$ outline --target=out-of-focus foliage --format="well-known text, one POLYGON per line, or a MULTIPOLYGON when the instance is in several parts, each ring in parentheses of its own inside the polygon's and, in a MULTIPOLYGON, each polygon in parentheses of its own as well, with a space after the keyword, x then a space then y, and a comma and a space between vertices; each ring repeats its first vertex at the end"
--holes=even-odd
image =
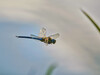
POLYGON ((54 70, 57 66, 56 64, 52 64, 52 66, 51 64, 47 71, 45 75, 52 75, 52 74, 54 70))
POLYGON ((91 21, 98 31, 99 33, 100 31, 100 29, 98 24, 88 15, 85 11, 81 9, 82 13, 91 21))

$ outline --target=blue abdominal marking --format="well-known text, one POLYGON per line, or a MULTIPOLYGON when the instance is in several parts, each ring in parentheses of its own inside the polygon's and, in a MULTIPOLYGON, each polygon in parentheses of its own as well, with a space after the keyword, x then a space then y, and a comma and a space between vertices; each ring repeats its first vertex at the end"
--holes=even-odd
POLYGON ((43 38, 34 37, 22 36, 17 36, 15 37, 21 38, 25 38, 32 39, 41 40, 43 38))

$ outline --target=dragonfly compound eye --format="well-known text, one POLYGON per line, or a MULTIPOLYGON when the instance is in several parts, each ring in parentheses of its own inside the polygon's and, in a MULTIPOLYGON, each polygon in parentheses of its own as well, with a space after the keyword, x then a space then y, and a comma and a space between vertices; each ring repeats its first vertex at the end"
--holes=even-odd
POLYGON ((55 44, 56 42, 56 40, 54 39, 52 39, 52 43, 55 44))

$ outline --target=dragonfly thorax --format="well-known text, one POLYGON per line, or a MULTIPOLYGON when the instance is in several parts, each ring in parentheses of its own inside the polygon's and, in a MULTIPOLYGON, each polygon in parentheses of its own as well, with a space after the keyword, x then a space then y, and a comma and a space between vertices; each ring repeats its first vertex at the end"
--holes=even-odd
POLYGON ((51 43, 55 44, 56 42, 56 40, 49 37, 48 37, 41 38, 41 41, 48 44, 53 44, 51 43))

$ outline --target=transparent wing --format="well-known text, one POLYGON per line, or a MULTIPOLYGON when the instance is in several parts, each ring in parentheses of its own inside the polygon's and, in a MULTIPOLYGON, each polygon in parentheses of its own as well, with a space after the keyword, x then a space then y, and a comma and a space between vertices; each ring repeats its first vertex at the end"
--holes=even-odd
POLYGON ((48 36, 51 37, 53 39, 57 39, 60 35, 61 34, 57 33, 53 35, 48 36))
POLYGON ((40 30, 39 37, 45 37, 46 35, 46 30, 47 29, 43 28, 40 30))
POLYGON ((48 43, 45 43, 46 46, 48 46, 48 43))
POLYGON ((30 34, 31 37, 41 38, 33 34, 30 34))

